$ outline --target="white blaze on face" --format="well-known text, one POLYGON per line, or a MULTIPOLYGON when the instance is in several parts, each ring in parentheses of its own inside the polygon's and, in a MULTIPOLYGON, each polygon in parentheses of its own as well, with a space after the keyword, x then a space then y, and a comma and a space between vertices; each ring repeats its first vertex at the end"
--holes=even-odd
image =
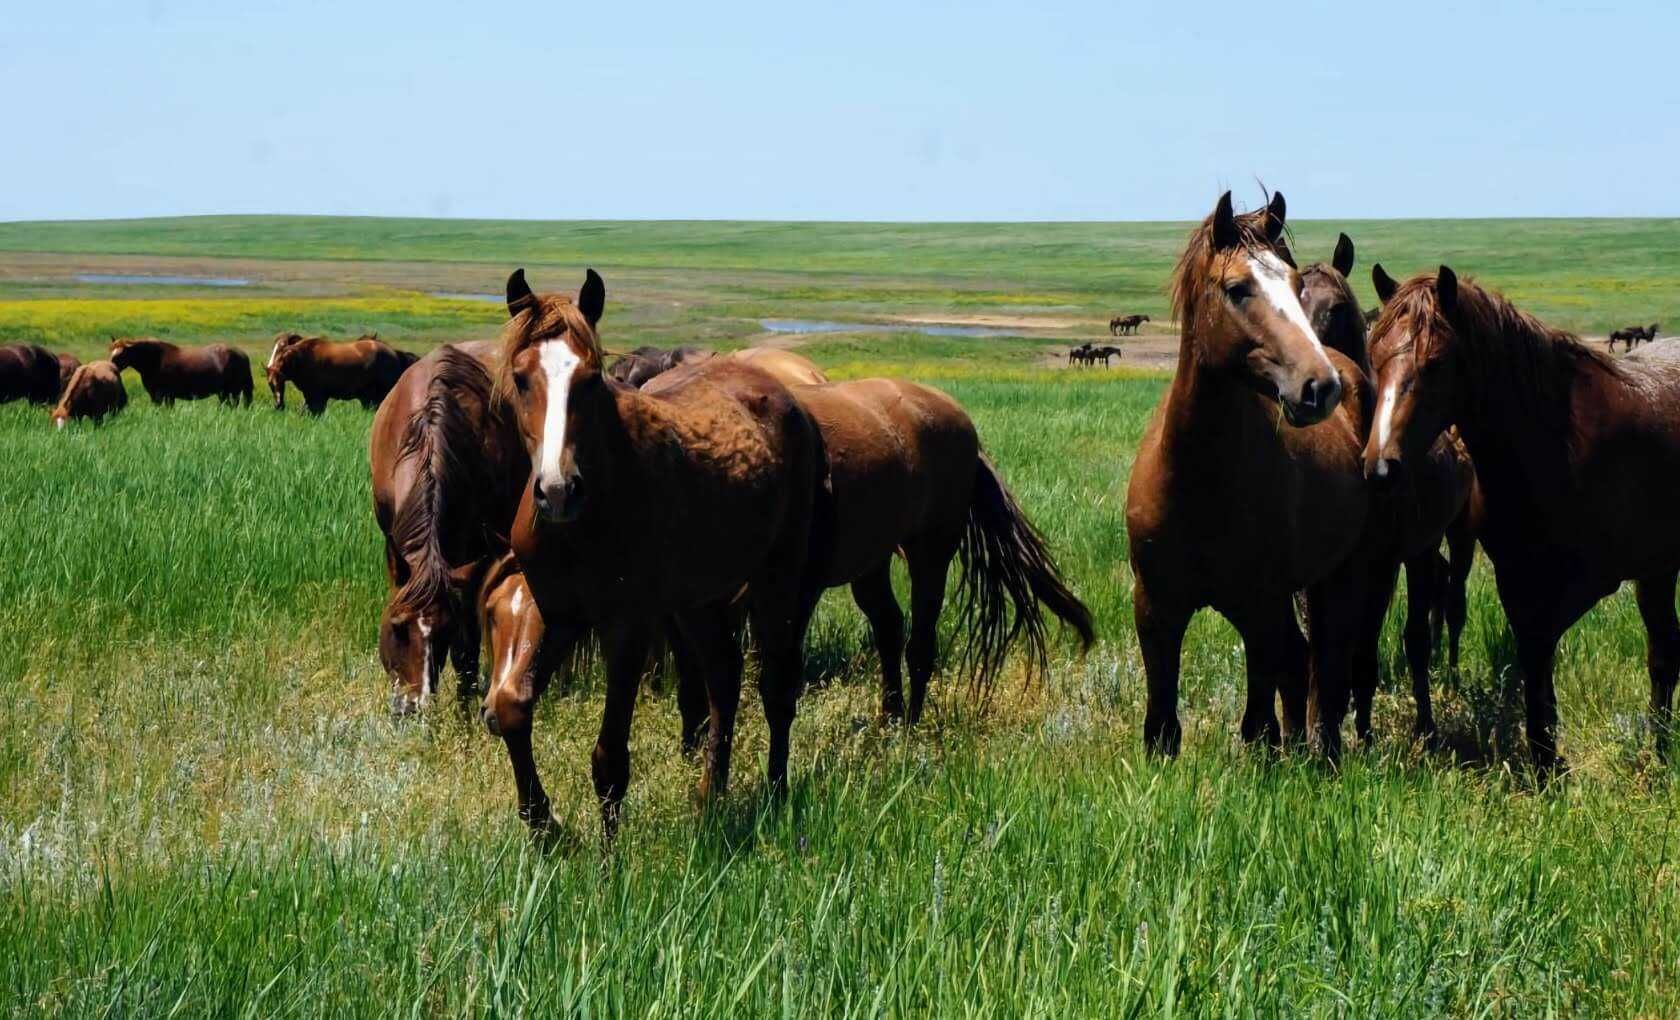
POLYGON ((1377 438, 1379 449, 1386 449, 1390 441, 1392 430, 1392 419, 1397 402, 1398 384, 1391 382, 1383 389, 1379 404, 1377 419, 1377 438))
POLYGON ((422 647, 423 688, 421 695, 421 705, 425 704, 435 684, 432 666, 432 649, 430 638, 433 628, 424 618, 417 620, 417 626, 421 635, 422 647))
POLYGON ((1299 296, 1291 286, 1290 268, 1274 252, 1263 251, 1248 256, 1248 266, 1262 294, 1284 319, 1296 327, 1306 336, 1315 352, 1323 361, 1327 371, 1334 372, 1326 353, 1303 309, 1299 296))
POLYGON ((558 475, 565 436, 567 404, 572 376, 580 362, 580 358, 564 340, 552 340, 541 343, 539 358, 546 377, 547 400, 542 443, 538 458, 537 479, 541 482, 558 475))

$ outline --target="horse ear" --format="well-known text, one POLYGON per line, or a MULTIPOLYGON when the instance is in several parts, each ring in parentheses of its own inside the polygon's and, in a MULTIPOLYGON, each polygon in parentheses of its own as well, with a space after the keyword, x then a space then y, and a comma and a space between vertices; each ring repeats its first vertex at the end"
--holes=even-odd
POLYGON ((578 306, 593 329, 598 323, 604 310, 605 298, 604 282, 599 274, 590 267, 586 272, 586 279, 579 293, 578 306))
POLYGON ((1351 272, 1355 259, 1355 252, 1353 242, 1345 233, 1340 233, 1333 254, 1331 263, 1333 268, 1346 278, 1351 272))
POLYGON ((506 297, 507 307, 510 318, 515 317, 525 310, 535 306, 536 299, 525 278, 523 267, 513 271, 508 279, 506 287, 506 297))
POLYGON ((1276 242, 1283 233, 1286 217, 1286 203, 1282 192, 1274 192, 1268 205, 1265 226, 1266 235, 1269 242, 1276 242))
POLYGON ((1375 263, 1372 269, 1372 281, 1380 302, 1386 304, 1393 296, 1397 289, 1398 284, 1384 269, 1380 263, 1375 263))
POLYGON ((1212 217, 1212 242, 1215 250, 1224 250, 1238 246, 1240 238, 1232 207, 1231 191, 1226 191, 1219 199, 1212 217))
POLYGON ((1443 313, 1450 318, 1456 313, 1458 302, 1458 281, 1456 275, 1449 267, 1442 265, 1439 269, 1435 286, 1439 305, 1443 313))

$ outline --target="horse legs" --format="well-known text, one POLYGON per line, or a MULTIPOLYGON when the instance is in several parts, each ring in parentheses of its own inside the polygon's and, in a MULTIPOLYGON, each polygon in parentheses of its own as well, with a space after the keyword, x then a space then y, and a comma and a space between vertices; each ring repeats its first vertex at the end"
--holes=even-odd
POLYGON ((602 636, 604 662, 606 674, 606 698, 599 735, 591 756, 591 772, 595 792, 600 801, 603 836, 610 840, 616 835, 620 819, 621 807, 630 776, 629 735, 641 678, 647 659, 651 637, 649 625, 636 622, 608 629, 602 636))
POLYGON ((731 610, 723 605, 681 613, 677 621, 694 661, 694 666, 703 680, 709 715, 706 725, 706 750, 704 771, 699 786, 699 796, 703 801, 720 797, 727 791, 735 726, 740 696, 742 661, 739 628, 734 625, 731 610))
POLYGON ((937 653, 937 625, 944 603, 950 562, 956 553, 959 539, 924 537, 906 550, 910 576, 911 600, 911 633, 905 650, 911 688, 906 720, 909 725, 916 725, 922 716, 928 687, 935 668, 937 653))
POLYGON ((1352 660, 1364 614, 1369 609, 1363 588, 1368 586, 1364 573, 1369 567, 1355 559, 1341 565, 1331 576, 1309 588, 1307 594, 1308 636, 1311 660, 1310 681, 1309 725, 1316 733, 1321 753, 1331 762, 1339 760, 1342 747, 1341 728, 1348 709, 1352 660))
POLYGON ((1672 720, 1672 702, 1677 680, 1680 676, 1680 621, 1676 617, 1675 591, 1680 575, 1669 573, 1639 580, 1636 585, 1637 603, 1647 632, 1648 662, 1651 690, 1651 725, 1659 754, 1667 758, 1672 720))
POLYGON ((754 600, 750 608, 751 625, 760 653, 760 699, 769 732, 767 788, 777 796, 786 793, 791 730, 803 684, 803 644, 806 630, 821 593, 819 589, 797 594, 790 613, 788 599, 784 593, 769 592, 754 600))
POLYGON ((1437 732, 1432 709, 1429 671, 1435 645, 1435 634, 1431 622, 1431 610, 1438 605, 1446 565, 1435 548, 1406 561, 1407 587, 1407 614, 1403 634, 1404 647, 1412 683, 1416 715, 1413 735, 1432 742, 1437 732))
POLYGON ((1286 599, 1280 604, 1267 605, 1252 614, 1226 614, 1243 638, 1247 679, 1246 707, 1241 723, 1241 735, 1245 742, 1277 746, 1281 741, 1281 733, 1274 705, 1279 691, 1303 686, 1307 662, 1307 646, 1295 618, 1290 601, 1286 599))
MULTIPOLYGON (((1354 639, 1351 661, 1350 686, 1355 716, 1355 733, 1362 743, 1369 743, 1372 738, 1372 712, 1374 697, 1379 681, 1379 649, 1381 630, 1391 604, 1400 566, 1398 561, 1373 565, 1364 597, 1364 607, 1354 639)), ((1408 595, 1412 593, 1414 583, 1425 583, 1426 579, 1415 572, 1412 564, 1407 564, 1408 595)), ((1417 615, 1414 609, 1407 617, 1407 636, 1409 642, 1411 622, 1417 615)), ((1426 712, 1428 692, 1426 675, 1423 698, 1426 712)), ((1426 632, 1428 615, 1426 610, 1421 616, 1426 632)))
POLYGON ((1467 617, 1467 583, 1474 561, 1476 539, 1471 527, 1468 508, 1465 508, 1447 529, 1448 565, 1445 599, 1445 620, 1447 635, 1449 672, 1457 673, 1461 640, 1467 617))
POLYGON ((1150 597, 1140 579, 1134 583, 1134 619, 1145 670, 1148 691, 1144 729, 1145 748, 1149 751, 1167 756, 1176 756, 1180 748, 1182 733, 1177 708, 1182 640, 1192 612, 1150 597))
POLYGON ((514 775, 519 815, 536 834, 545 833, 551 821, 549 800, 541 784, 531 751, 531 736, 534 705, 546 687, 553 671, 552 666, 569 654, 582 632, 574 629, 551 628, 545 637, 536 668, 520 676, 508 676, 487 693, 483 709, 484 722, 489 732, 503 739, 514 775))
POLYGON ((680 627, 673 623, 667 628, 667 645, 670 649, 677 680, 677 699, 681 721, 681 752, 684 758, 693 759, 698 752, 708 719, 709 707, 704 665, 680 627))
POLYGON ((457 676, 458 695, 464 709, 470 707, 471 700, 477 689, 482 637, 477 613, 468 612, 458 621, 455 639, 451 642, 449 657, 457 676))
POLYGON ((893 590, 891 578, 891 560, 889 556, 880 566, 854 581, 851 586, 854 601, 868 620, 880 660, 882 675, 881 714, 885 720, 903 720, 905 710, 902 680, 902 661, 904 654, 904 617, 893 590))

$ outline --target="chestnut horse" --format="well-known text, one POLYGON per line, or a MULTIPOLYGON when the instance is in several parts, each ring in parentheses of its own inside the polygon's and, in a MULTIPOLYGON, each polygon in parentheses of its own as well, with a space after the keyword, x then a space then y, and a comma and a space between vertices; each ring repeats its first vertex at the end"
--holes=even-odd
POLYGON ((308 414, 317 415, 323 413, 329 399, 358 400, 364 408, 375 408, 392 389, 410 362, 388 345, 374 337, 365 336, 358 340, 340 343, 317 337, 293 340, 273 353, 267 371, 268 385, 274 397, 276 411, 284 409, 286 382, 294 384, 303 397, 308 414))
POLYGON ((375 414, 369 448, 375 518, 384 536, 390 594, 380 622, 379 654, 392 683, 394 714, 416 711, 435 691, 446 655, 453 662, 462 691, 470 694, 476 683, 480 643, 475 604, 477 580, 494 556, 505 550, 515 508, 529 471, 528 459, 510 419, 491 404, 492 376, 501 351, 493 340, 435 349, 406 374, 375 414))
MULTIPOLYGON (((653 637, 674 617, 704 677, 711 711, 702 796, 719 796, 727 786, 742 663, 732 604, 743 592, 761 662, 759 691, 770 732, 769 787, 785 790, 791 724, 802 681, 802 642, 819 592, 806 570, 813 508, 822 471, 821 439, 816 426, 780 382, 749 364, 721 358, 682 370, 680 378, 654 396, 606 378, 596 327, 605 305, 604 284, 591 270, 575 303, 560 295, 534 295, 520 269, 507 282, 508 322, 497 392, 513 411, 534 466, 513 527, 512 545, 548 629, 547 654, 563 656, 587 629, 598 637, 607 677, 606 705, 591 767, 605 834, 614 833, 630 773, 628 742, 637 689, 653 637)), ((541 682, 493 687, 485 701, 485 723, 507 744, 522 816, 538 832, 546 828, 551 814, 531 754, 532 711, 541 682)))
POLYGON ((0 403, 23 399, 39 404, 53 404, 60 390, 60 364, 56 357, 40 345, 19 343, 0 346, 0 403))
POLYGON ((1309 648, 1295 620, 1294 593, 1306 589, 1317 736, 1326 755, 1338 755, 1353 645, 1368 567, 1361 554, 1370 496, 1358 472, 1369 386, 1353 361, 1322 346, 1299 302, 1301 281, 1282 239, 1286 204, 1278 193, 1264 210, 1236 217, 1227 191, 1209 217, 1193 230, 1172 282, 1173 307, 1182 329, 1177 373, 1146 428, 1128 488, 1126 516, 1134 581, 1134 616, 1149 688, 1144 740, 1153 751, 1175 754, 1182 738, 1177 706, 1182 638, 1191 615, 1210 606, 1230 620, 1244 640, 1249 690, 1241 731, 1247 741, 1279 740, 1273 693, 1282 693, 1285 734, 1303 733, 1307 722, 1309 648))
MULTIPOLYGON (((1372 703, 1378 679, 1378 642, 1401 565, 1407 575, 1407 610, 1403 639, 1416 707, 1415 734, 1430 740, 1435 733, 1430 690, 1429 666, 1443 622, 1448 633, 1449 665, 1454 667, 1466 613, 1465 589, 1474 558, 1474 537, 1470 520, 1470 498, 1475 476, 1467 452, 1455 436, 1443 434, 1401 485, 1384 499, 1373 501, 1372 547, 1383 550, 1368 592, 1370 600, 1352 670, 1356 731, 1362 739, 1369 739, 1372 703), (1449 559, 1440 556, 1443 538, 1448 542, 1449 559)), ((1347 279, 1355 260, 1354 242, 1344 233, 1339 235, 1330 263, 1315 263, 1302 270, 1302 306, 1322 344, 1355 362, 1369 376, 1366 321, 1347 279)), ((1386 276, 1378 264, 1372 271, 1379 297, 1385 294, 1386 276)))
POLYGON ((65 387, 63 394, 50 416, 56 427, 62 429, 69 419, 91 418, 98 424, 107 416, 127 406, 127 395, 120 373, 111 361, 99 360, 78 366, 65 387))
POLYGON ((1149 316, 1138 314, 1111 318, 1109 325, 1110 331, 1113 336, 1132 334, 1136 334, 1141 324, 1150 321, 1149 316))
POLYGON ((1618 360, 1587 347, 1571 334, 1554 329, 1444 267, 1402 283, 1385 304, 1371 341, 1382 408, 1365 450, 1366 475, 1389 478, 1401 464, 1417 462, 1444 427, 1456 423, 1475 463, 1486 514, 1480 540, 1494 567, 1499 595, 1512 629, 1525 687, 1528 740, 1535 765, 1545 775, 1558 767, 1553 659, 1560 637, 1590 608, 1628 579, 1636 582, 1637 602, 1647 632, 1651 715, 1659 746, 1665 748, 1680 657, 1680 622, 1676 621, 1675 595, 1680 566, 1680 407, 1680 342, 1660 341, 1618 360))
POLYGON ((108 359, 120 370, 135 368, 153 404, 171 405, 177 400, 193 400, 214 396, 226 404, 236 403, 251 404, 253 381, 249 359, 245 353, 225 344, 213 344, 201 347, 183 347, 154 338, 120 339, 113 336, 108 359))

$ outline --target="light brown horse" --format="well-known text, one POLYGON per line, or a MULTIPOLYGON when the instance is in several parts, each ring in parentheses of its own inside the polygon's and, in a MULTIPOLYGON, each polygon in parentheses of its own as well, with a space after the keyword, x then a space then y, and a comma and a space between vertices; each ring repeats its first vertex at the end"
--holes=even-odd
MULTIPOLYGON (((759 690, 771 736, 767 776, 772 789, 785 789, 791 725, 802 682, 802 643, 819 591, 806 570, 812 513, 822 469, 821 439, 816 427, 783 385, 759 369, 732 359, 715 359, 688 370, 656 396, 606 379, 596 327, 605 305, 604 284, 591 270, 575 303, 560 295, 535 295, 517 270, 508 280, 508 322, 498 392, 514 411, 534 468, 512 530, 513 548, 548 629, 549 654, 563 656, 586 629, 598 636, 607 677, 606 706, 591 765, 605 832, 614 833, 630 773, 628 741, 637 687, 654 634, 675 617, 705 677, 710 713, 703 796, 720 795, 727 785, 742 664, 730 606, 743 592, 761 662, 759 690)), ((551 816, 530 749, 532 710, 541 686, 520 683, 493 687, 485 701, 485 722, 506 742, 523 818, 540 831, 551 816)))
POLYGON ((827 375, 806 357, 785 349, 768 347, 749 347, 732 352, 727 357, 752 366, 768 373, 788 386, 821 384, 829 381, 827 375))
POLYGON ((492 372, 498 370, 500 348, 493 340, 437 348, 405 374, 375 415, 368 447, 375 517, 384 537, 390 594, 380 623, 379 652, 392 684, 392 709, 398 715, 416 711, 435 691, 446 656, 453 662, 461 690, 468 695, 476 685, 480 645, 475 604, 477 580, 495 557, 505 551, 514 512, 529 472, 529 462, 511 419, 491 404, 492 372))
MULTIPOLYGON (((1356 732, 1364 740, 1370 738, 1372 704, 1379 674, 1378 643, 1401 565, 1407 575, 1407 610, 1403 639, 1416 707, 1415 734, 1431 740, 1436 732, 1431 703, 1429 665, 1444 623, 1448 635, 1449 665, 1456 669, 1458 644, 1465 620, 1465 588, 1474 557, 1474 534, 1471 529, 1470 500, 1475 475, 1467 453, 1455 436, 1444 434, 1400 484, 1372 505, 1370 550, 1379 557, 1368 591, 1370 599, 1355 657, 1352 680, 1356 732), (1444 538, 1451 556, 1444 560, 1439 551, 1444 538)), ((1302 271, 1302 305, 1322 344, 1345 355, 1369 375, 1366 320, 1346 277, 1355 262, 1354 242, 1344 233, 1339 235, 1330 263, 1314 263, 1302 271)), ((1384 296, 1386 276, 1379 265, 1372 270, 1379 296, 1384 296)))
POLYGON ((1403 283, 1386 303, 1371 340, 1381 407, 1365 451, 1366 474, 1375 479, 1389 477, 1403 464, 1417 462, 1444 427, 1457 424, 1474 461, 1486 513, 1480 540, 1494 566, 1500 598, 1515 637, 1525 688, 1528 736, 1534 763, 1544 774, 1558 767, 1553 659, 1559 639, 1586 611, 1628 579, 1636 582, 1638 605, 1647 631, 1652 723, 1664 747, 1680 660, 1680 629, 1675 610, 1676 582, 1680 572, 1680 389, 1680 342, 1662 341, 1618 360, 1583 345, 1576 336, 1551 328, 1444 266, 1403 283))
POLYGON ((307 411, 314 416, 323 413, 329 400, 357 400, 366 408, 376 407, 392 389, 409 363, 398 352, 377 338, 365 336, 358 340, 340 343, 317 337, 292 340, 272 354, 266 377, 278 411, 284 408, 286 383, 295 385, 303 397, 307 411))
POLYGON ((245 353, 225 344, 213 344, 200 347, 184 347, 153 338, 113 338, 109 351, 109 359, 120 371, 132 368, 140 375, 143 385, 154 404, 171 405, 177 400, 194 400, 214 396, 225 404, 240 403, 249 406, 254 386, 249 359, 245 353))
POLYGON ((1193 233, 1173 277, 1173 305, 1182 330, 1177 372, 1146 429, 1128 487, 1126 516, 1134 577, 1134 614, 1149 686, 1144 741, 1154 751, 1175 754, 1182 738, 1177 706, 1182 637, 1192 613, 1210 606, 1229 619, 1244 639, 1249 692, 1241 732, 1250 741, 1279 739, 1273 693, 1282 693, 1285 734, 1303 733, 1307 722, 1309 649, 1294 618, 1294 593, 1306 590, 1318 739, 1327 756, 1339 753, 1353 645, 1368 564, 1360 557, 1370 497, 1358 470, 1369 387, 1355 363, 1320 344, 1299 302, 1300 278, 1284 245, 1285 203, 1275 194, 1266 210, 1236 217, 1228 191, 1193 233))
POLYGON ((88 418, 99 424, 107 416, 127 407, 127 395, 120 373, 111 361, 100 360, 78 366, 66 386, 58 404, 50 415, 56 427, 62 429, 68 420, 88 418))

